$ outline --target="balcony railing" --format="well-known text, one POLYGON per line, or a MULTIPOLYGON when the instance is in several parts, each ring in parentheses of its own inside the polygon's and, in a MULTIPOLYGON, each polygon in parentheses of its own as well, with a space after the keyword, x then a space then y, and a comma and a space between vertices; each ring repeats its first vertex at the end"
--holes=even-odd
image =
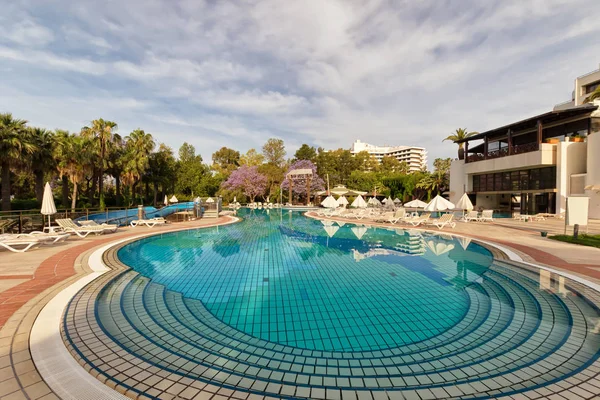
POLYGON ((465 158, 468 163, 473 162, 504 157, 511 155, 521 154, 540 150, 539 149, 539 143, 535 142, 520 145, 516 145, 512 147, 512 154, 509 154, 509 147, 488 151, 486 157, 484 153, 478 153, 469 155, 465 158))

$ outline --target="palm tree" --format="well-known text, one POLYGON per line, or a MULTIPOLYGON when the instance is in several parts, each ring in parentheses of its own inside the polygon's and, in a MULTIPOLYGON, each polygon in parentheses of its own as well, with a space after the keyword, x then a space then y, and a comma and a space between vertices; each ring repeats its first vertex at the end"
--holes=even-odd
POLYGON ((589 103, 592 102, 597 99, 600 99, 600 85, 585 99, 585 103, 589 103))
POLYGON ((11 113, 0 113, 0 165, 2 181, 2 189, 1 193, 2 201, 2 211, 9 211, 11 207, 11 181, 11 165, 19 163, 23 155, 31 154, 34 150, 35 146, 30 140, 26 127, 27 120, 14 119, 11 113))
POLYGON ((73 184, 73 188, 71 204, 72 211, 76 208, 78 185, 83 179, 90 166, 88 158, 89 153, 85 150, 89 148, 89 142, 81 136, 68 134, 62 138, 60 145, 58 168, 60 174, 67 176, 73 184))
MULTIPOLYGON (((472 136, 477 134, 479 132, 468 132, 466 128, 458 128, 455 132, 443 139, 443 141, 450 140, 454 142, 465 139, 472 136)), ((464 157, 464 143, 458 143, 459 149, 458 153, 459 155, 459 159, 463 159, 464 157)))
POLYGON ((126 159, 124 171, 124 181, 130 186, 132 197, 138 184, 142 176, 148 168, 150 156, 155 146, 154 140, 151 134, 145 133, 145 131, 140 129, 135 129, 130 135, 126 137, 126 159))
POLYGON ((113 140, 109 142, 108 151, 108 167, 106 171, 109 174, 115 179, 115 198, 117 207, 121 205, 121 178, 125 166, 126 144, 122 137, 117 134, 113 134, 113 140))
MULTIPOLYGON (((54 134, 55 141, 55 145, 53 149, 53 157, 56 163, 58 168, 60 162, 63 158, 64 151, 70 136, 68 131, 65 130, 57 129, 54 134)), ((67 206, 69 194, 69 179, 68 175, 61 173, 59 168, 60 178, 62 182, 62 205, 65 209, 67 206)))
POLYGON ((91 126, 82 128, 81 133, 83 137, 91 140, 94 146, 94 150, 99 158, 98 166, 97 164, 98 173, 97 177, 98 181, 100 207, 104 209, 104 197, 103 188, 104 172, 108 165, 107 155, 109 143, 113 140, 113 136, 118 127, 116 123, 111 121, 106 121, 101 118, 91 122, 91 126))
POLYGON ((42 128, 29 128, 29 132, 31 136, 31 140, 35 145, 35 150, 31 155, 31 169, 34 175, 35 181, 35 191, 37 200, 41 205, 44 189, 44 175, 49 172, 55 169, 56 165, 54 157, 55 138, 53 132, 42 128))

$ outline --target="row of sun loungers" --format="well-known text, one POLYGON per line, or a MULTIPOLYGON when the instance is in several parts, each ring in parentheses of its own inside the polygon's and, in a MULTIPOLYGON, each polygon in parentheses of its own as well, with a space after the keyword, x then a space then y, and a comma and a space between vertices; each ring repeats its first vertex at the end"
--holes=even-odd
POLYGON ((167 223, 167 221, 162 217, 155 217, 157 218, 134 220, 130 222, 131 227, 141 226, 143 225, 148 227, 151 228, 157 225, 162 225, 167 223))

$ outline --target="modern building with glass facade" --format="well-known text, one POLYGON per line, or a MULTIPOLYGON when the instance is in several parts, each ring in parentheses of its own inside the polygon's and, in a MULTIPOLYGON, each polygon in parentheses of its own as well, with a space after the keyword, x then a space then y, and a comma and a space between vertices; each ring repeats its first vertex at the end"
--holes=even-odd
POLYGON ((524 214, 550 213, 557 214, 565 212, 567 196, 590 196, 590 218, 600 218, 600 101, 561 110, 554 110, 481 133, 460 141, 465 146, 464 159, 453 160, 450 175, 450 200, 456 202, 464 192, 468 193, 476 208, 492 209, 502 212, 520 212, 524 214))

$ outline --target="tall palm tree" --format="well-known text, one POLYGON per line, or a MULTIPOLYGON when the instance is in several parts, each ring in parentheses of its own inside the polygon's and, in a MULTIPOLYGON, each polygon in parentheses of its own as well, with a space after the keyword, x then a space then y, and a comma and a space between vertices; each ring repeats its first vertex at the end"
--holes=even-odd
MULTIPOLYGON (((456 131, 442 140, 445 141, 450 140, 454 142, 465 139, 474 135, 478 134, 478 132, 468 132, 466 128, 459 128, 455 130, 456 131)), ((459 156, 459 160, 464 158, 464 143, 458 143, 459 148, 458 152, 459 156)))
POLYGON ((35 149, 31 155, 30 159, 31 163, 31 169, 34 175, 35 181, 35 191, 37 201, 41 204, 44 188, 44 175, 49 172, 55 169, 56 165, 54 157, 55 138, 53 132, 42 128, 29 128, 29 132, 31 136, 31 140, 35 145, 35 149))
POLYGON ((109 143, 113 140, 113 136, 118 127, 115 122, 104 120, 102 118, 92 121, 89 127, 87 126, 82 129, 81 133, 83 137, 91 140, 93 144, 96 154, 99 158, 96 168, 99 170, 97 175, 99 195, 100 207, 104 208, 104 197, 103 188, 104 172, 108 166, 107 154, 109 143))
POLYGON ((30 140, 26 127, 27 121, 13 118, 12 113, 0 113, 0 163, 2 182, 2 189, 1 193, 2 201, 2 211, 9 211, 11 207, 10 201, 11 191, 11 165, 19 163, 23 155, 30 154, 34 151, 35 146, 30 140))
POLYGON ((135 129, 130 135, 126 137, 126 160, 124 171, 124 179, 131 189, 131 194, 133 195, 137 186, 139 183, 142 176, 148 168, 150 156, 155 146, 154 140, 151 134, 145 133, 145 131, 140 129, 135 129))
POLYGON ((58 163, 58 169, 60 174, 67 176, 73 184, 73 189, 71 203, 72 211, 76 208, 78 185, 83 179, 86 173, 86 170, 90 168, 90 163, 88 158, 90 154, 87 150, 89 147, 89 141, 79 135, 67 134, 60 143, 60 157, 58 163))
POLYGON ((117 134, 113 134, 113 140, 109 142, 108 151, 108 167, 106 171, 109 174, 115 179, 115 198, 117 207, 121 205, 121 178, 125 166, 126 144, 122 137, 117 134))
POLYGON ((67 141, 70 140, 69 132, 65 130, 57 129, 54 134, 55 141, 55 145, 53 149, 53 157, 57 165, 62 183, 62 205, 65 209, 67 206, 69 195, 69 178, 67 174, 62 173, 58 167, 60 162, 63 158, 63 155, 67 145, 67 141))
POLYGON ((589 103, 597 99, 600 99, 600 86, 599 86, 585 99, 585 103, 589 103))

